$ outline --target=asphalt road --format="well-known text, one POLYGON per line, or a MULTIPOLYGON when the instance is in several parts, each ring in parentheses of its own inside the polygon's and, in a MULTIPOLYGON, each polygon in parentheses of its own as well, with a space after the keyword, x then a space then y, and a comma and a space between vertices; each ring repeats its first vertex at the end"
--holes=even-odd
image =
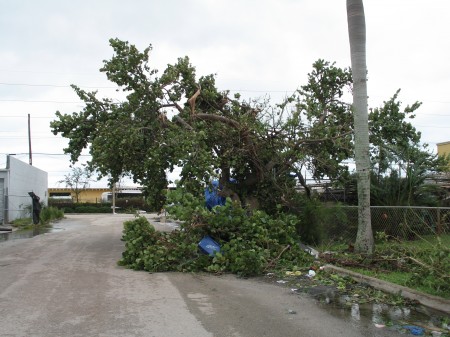
MULTIPOLYGON (((124 245, 120 240, 123 222, 133 216, 119 215, 68 215, 66 219, 55 225, 63 230, 30 238, 0 242, 0 336, 29 337, 99 336, 106 337, 149 336, 162 337, 193 336, 197 337, 216 336, 254 337, 261 336, 347 336, 397 336, 396 332, 376 328, 370 320, 355 320, 318 307, 312 298, 291 293, 289 289, 255 280, 240 279, 231 275, 217 276, 201 274, 155 273, 137 272, 117 266, 124 245)), ((171 230, 167 227, 160 226, 161 230, 171 230)))

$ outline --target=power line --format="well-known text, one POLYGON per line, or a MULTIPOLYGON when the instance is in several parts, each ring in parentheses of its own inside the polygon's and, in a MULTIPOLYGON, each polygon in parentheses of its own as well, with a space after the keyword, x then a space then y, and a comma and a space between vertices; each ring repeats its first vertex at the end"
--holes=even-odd
POLYGON ((431 126, 419 125, 415 125, 415 127, 428 128, 440 128, 449 129, 450 127, 450 126, 431 126))
MULTIPOLYGON (((61 156, 70 156, 70 154, 60 153, 53 153, 37 152, 33 152, 33 155, 44 155, 61 156)), ((24 155, 28 155, 28 153, 15 153, 13 154, 19 156, 24 155)), ((90 157, 93 155, 87 154, 80 154, 80 156, 86 157, 90 157)), ((4 155, 8 155, 11 153, 0 153, 0 154, 4 155)))
POLYGON ((79 72, 75 73, 71 72, 53 72, 45 71, 25 70, 18 70, 4 69, 0 69, 0 72, 22 73, 27 73, 46 74, 55 74, 62 75, 60 74, 68 75, 87 76, 97 75, 97 76, 101 74, 99 72, 91 73, 87 73, 79 72))
MULTIPOLYGON (((37 152, 33 152, 33 155, 44 156, 69 156, 72 154, 60 153, 55 153, 37 152)), ((0 152, 0 155, 13 155, 16 157, 27 156, 30 154, 27 152, 13 152, 15 153, 7 152, 0 152)), ((81 154, 78 156, 83 157, 92 157, 92 155, 90 154, 81 154)))
MULTIPOLYGON (((17 116, 17 115, 14 116, 8 115, 4 116, 0 116, 0 118, 27 118, 27 116, 25 115, 21 115, 17 116)), ((31 116, 32 119, 52 119, 56 117, 57 116, 48 117, 50 116, 31 116)))
POLYGON ((0 102, 14 102, 33 103, 49 103, 68 104, 84 104, 84 102, 82 101, 76 101, 78 102, 70 101, 59 101, 41 100, 30 100, 12 99, 0 99, 0 102))
MULTIPOLYGON (((73 88, 69 85, 65 85, 45 84, 37 84, 17 83, 12 83, 0 82, 0 85, 13 86, 20 86, 39 87, 46 87, 65 88, 73 88)), ((117 87, 105 86, 91 86, 77 85, 78 87, 96 89, 117 89, 117 87)))
MULTIPOLYGON (((245 89, 220 89, 223 90, 233 92, 237 92, 260 93, 293 93, 297 92, 297 89, 292 90, 267 90, 245 89)), ((71 88, 71 85, 43 84, 16 83, 1 82, 0 81, 0 85, 15 86, 45 87, 67 88, 71 88)), ((116 89, 119 87, 107 86, 91 86, 77 85, 78 87, 94 89, 116 89)), ((450 101, 438 100, 427 100, 427 99, 423 101, 419 100, 423 102, 437 103, 450 104, 450 101)), ((369 97, 373 98, 384 98, 380 96, 375 95, 369 97)), ((0 69, 0 71, 5 71, 3 70, 0 69)), ((39 71, 35 73, 40 73, 39 71)), ((47 73, 46 71, 42 73, 47 73)))
MULTIPOLYGON (((36 139, 51 139, 62 138, 60 139, 67 138, 59 135, 54 135, 52 136, 35 136, 31 138, 36 139)), ((0 139, 28 139, 28 136, 14 136, 14 137, 6 135, 2 135, 1 137, 0 135, 0 139)), ((19 132, 17 133, 21 133, 23 132, 19 132)), ((25 132, 24 130, 23 133, 25 132)))
MULTIPOLYGON (((436 116, 445 117, 450 117, 450 114, 433 114, 435 113, 421 114, 419 113, 415 116, 418 117, 436 116)), ((5 115, 1 116, 0 114, 0 118, 27 118, 27 115, 5 115)), ((57 116, 31 116, 31 118, 49 119, 55 118, 57 116)), ((57 103, 59 102, 54 102, 57 103)))

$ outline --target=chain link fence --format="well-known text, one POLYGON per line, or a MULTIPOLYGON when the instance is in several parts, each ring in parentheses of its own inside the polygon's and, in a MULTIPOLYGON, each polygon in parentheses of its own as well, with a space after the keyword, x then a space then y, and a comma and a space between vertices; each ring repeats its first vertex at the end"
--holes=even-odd
POLYGON ((4 196, 3 209, 0 210, 2 212, 3 218, 1 222, 7 223, 13 220, 23 218, 30 217, 32 210, 32 201, 29 195, 20 195, 8 194, 4 196))
MULTIPOLYGON (((435 208, 433 207, 371 206, 371 220, 374 236, 381 235, 391 237, 400 240, 413 240, 425 235, 435 235, 450 234, 450 207, 435 208)), ((321 218, 322 236, 321 241, 332 242, 353 243, 356 239, 358 224, 358 207, 354 206, 340 207, 327 207, 326 215, 321 218)))

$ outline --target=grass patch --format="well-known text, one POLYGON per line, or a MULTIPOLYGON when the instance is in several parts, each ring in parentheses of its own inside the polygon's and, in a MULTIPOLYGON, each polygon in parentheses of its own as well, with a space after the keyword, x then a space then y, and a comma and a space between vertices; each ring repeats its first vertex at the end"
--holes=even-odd
POLYGON ((44 207, 40 214, 40 221, 38 225, 34 225, 31 217, 16 219, 12 222, 12 226, 21 229, 29 229, 35 227, 49 227, 50 222, 64 218, 64 212, 54 207, 44 207))
POLYGON ((21 228, 25 228, 32 225, 32 219, 30 218, 19 218, 21 219, 16 219, 13 221, 12 222, 12 226, 15 227, 21 228))
POLYGON ((386 236, 377 236, 380 241, 376 244, 374 256, 369 257, 354 253, 349 247, 341 244, 333 244, 325 247, 334 254, 321 254, 324 262, 344 267, 360 273, 369 276, 411 288, 429 294, 450 299, 450 233, 439 236, 424 236, 412 241, 402 241, 394 240, 386 236))
POLYGON ((358 268, 352 268, 348 268, 348 269, 359 273, 368 276, 372 277, 389 282, 414 289, 418 291, 447 299, 450 299, 450 292, 446 292, 438 291, 433 287, 424 285, 418 285, 414 287, 409 285, 409 281, 411 277, 411 273, 395 271, 385 272, 376 271, 368 269, 358 268))
MULTIPOLYGON (((423 250, 433 248, 437 245, 441 244, 445 247, 450 247, 450 234, 444 234, 439 236, 435 235, 430 235, 422 236, 415 240, 410 241, 406 241, 396 242, 396 245, 406 248, 411 248, 419 250, 423 250)), ((376 251, 384 251, 388 249, 392 248, 393 240, 388 240, 377 243, 375 247, 376 251)))

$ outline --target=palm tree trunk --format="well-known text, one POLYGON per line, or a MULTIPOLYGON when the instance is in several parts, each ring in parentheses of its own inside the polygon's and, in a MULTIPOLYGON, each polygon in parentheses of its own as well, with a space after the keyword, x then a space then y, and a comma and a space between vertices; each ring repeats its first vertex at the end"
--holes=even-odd
POLYGON ((353 82, 353 103, 355 142, 355 156, 357 176, 358 194, 358 229, 355 247, 356 251, 368 254, 373 254, 374 243, 371 223, 370 200, 370 165, 369 142, 368 117, 367 96, 367 77, 366 54, 366 34, 364 9, 362 0, 347 0, 347 15, 351 57, 351 62, 353 82))

